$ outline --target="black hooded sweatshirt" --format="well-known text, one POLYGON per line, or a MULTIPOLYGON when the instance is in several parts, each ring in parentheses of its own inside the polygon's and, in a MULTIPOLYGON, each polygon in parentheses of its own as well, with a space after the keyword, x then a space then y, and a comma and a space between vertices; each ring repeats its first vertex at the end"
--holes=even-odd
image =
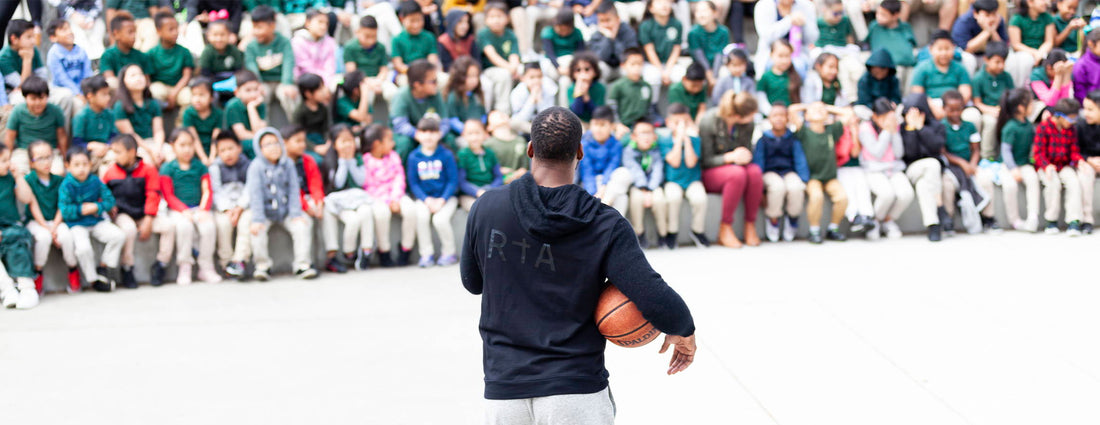
POLYGON ((901 123, 901 135, 903 140, 904 152, 903 160, 907 166, 912 163, 925 158, 939 158, 942 166, 943 161, 941 158, 946 139, 946 128, 940 121, 935 119, 930 109, 927 98, 924 94, 916 93, 904 97, 902 114, 903 118, 911 108, 916 108, 924 114, 925 120, 923 127, 919 130, 911 131, 906 129, 908 123, 901 123))
POLYGON ((694 334, 694 321, 684 301, 649 265, 626 219, 575 184, 552 188, 538 186, 529 174, 507 186, 486 192, 472 208, 467 222, 466 237, 460 266, 463 285, 473 294, 482 294, 482 312, 479 326, 483 341, 483 364, 485 376, 485 399, 517 399, 567 394, 591 394, 602 390, 608 386, 608 373, 604 366, 605 341, 596 327, 594 316, 598 298, 608 279, 636 304, 645 318, 664 333, 683 336, 694 334))

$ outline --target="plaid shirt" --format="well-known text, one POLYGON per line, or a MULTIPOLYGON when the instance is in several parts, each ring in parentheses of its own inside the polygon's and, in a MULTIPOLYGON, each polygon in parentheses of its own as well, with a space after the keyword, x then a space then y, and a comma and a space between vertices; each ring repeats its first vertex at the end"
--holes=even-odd
POLYGON ((1075 167, 1082 158, 1079 148, 1075 126, 1060 130, 1051 118, 1039 124, 1036 129, 1033 147, 1033 156, 1036 169, 1042 171, 1049 165, 1054 165, 1058 171, 1067 165, 1075 167))

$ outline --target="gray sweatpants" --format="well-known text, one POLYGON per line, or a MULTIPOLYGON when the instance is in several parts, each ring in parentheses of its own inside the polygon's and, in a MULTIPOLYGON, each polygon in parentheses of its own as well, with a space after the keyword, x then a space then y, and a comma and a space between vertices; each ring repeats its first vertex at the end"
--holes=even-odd
POLYGON ((617 410, 609 387, 593 394, 572 394, 510 400, 486 400, 486 408, 485 425, 546 425, 559 424, 582 425, 612 425, 617 410))

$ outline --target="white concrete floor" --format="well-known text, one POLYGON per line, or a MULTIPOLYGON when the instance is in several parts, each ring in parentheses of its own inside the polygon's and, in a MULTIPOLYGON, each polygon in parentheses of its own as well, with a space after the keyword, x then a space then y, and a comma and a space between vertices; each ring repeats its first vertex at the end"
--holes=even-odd
MULTIPOLYGON (((686 249, 649 252, 652 263, 687 300, 696 318, 700 348, 695 365, 679 376, 663 375, 668 359, 655 344, 632 350, 608 346, 608 365, 621 424, 700 423, 811 425, 912 424, 1100 424, 1100 317, 1096 254, 1100 236, 1076 238, 1007 233, 999 236, 956 237, 935 245, 915 236, 900 241, 828 243, 822 248, 801 242, 734 251, 686 249)), ((480 299, 462 289, 456 267, 425 270, 378 270, 305 282, 285 278, 266 283, 149 287, 109 294, 48 295, 34 311, 0 311, 0 422, 14 424, 304 424, 478 424, 481 417, 481 354, 477 326, 480 299)))

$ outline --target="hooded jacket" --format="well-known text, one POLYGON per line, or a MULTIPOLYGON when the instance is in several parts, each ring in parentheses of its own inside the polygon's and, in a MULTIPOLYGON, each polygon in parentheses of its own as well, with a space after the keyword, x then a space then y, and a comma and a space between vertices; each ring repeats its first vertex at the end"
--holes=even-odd
POLYGON ((468 11, 460 9, 453 9, 448 11, 445 18, 447 31, 437 38, 438 50, 440 60, 444 69, 449 70, 454 61, 463 56, 470 56, 476 61, 480 63, 480 53, 476 48, 475 43, 476 39, 471 17, 469 28, 466 37, 460 38, 455 35, 455 28, 460 20, 465 16, 470 16, 468 11))
POLYGON ((910 123, 902 122, 901 127, 901 132, 904 151, 903 160, 907 166, 921 159, 928 158, 935 158, 943 162, 940 158, 946 142, 946 128, 940 121, 935 119, 930 109, 927 98, 923 93, 914 93, 905 97, 903 104, 902 117, 912 108, 916 108, 922 112, 925 118, 923 127, 918 130, 911 130, 907 129, 910 123))
POLYGON ((760 167, 763 172, 775 172, 781 176, 794 171, 803 182, 809 182, 810 172, 805 154, 801 143, 793 132, 788 130, 782 137, 777 137, 772 130, 767 130, 757 142, 753 155, 753 163, 760 167))
POLYGON ((1082 54, 1073 67, 1072 76, 1074 97, 1081 103, 1088 93, 1099 88, 1100 88, 1100 58, 1087 49, 1082 54))
POLYGON ((299 180, 293 162, 287 157, 283 140, 278 131, 272 128, 265 128, 257 132, 253 140, 255 159, 249 165, 246 186, 252 213, 252 222, 262 224, 300 217, 304 214, 299 194, 299 180), (274 134, 282 148, 282 154, 277 162, 273 163, 265 158, 261 152, 260 141, 263 135, 274 134))
POLYGON ((623 165, 631 174, 633 186, 652 191, 660 188, 664 181, 664 159, 655 143, 646 151, 639 150, 636 143, 632 141, 628 146, 623 149, 622 159, 623 165))
POLYGON ((896 67, 887 49, 880 48, 872 53, 866 64, 868 70, 860 79, 858 83, 858 99, 856 103, 870 108, 874 100, 883 97, 899 104, 902 99, 899 80, 896 76, 896 67), (889 76, 882 80, 875 79, 870 72, 870 67, 880 67, 890 69, 889 76))
POLYGON ((565 394, 595 393, 607 387, 608 373, 604 366, 605 339, 598 331, 593 315, 607 279, 626 295, 656 328, 668 334, 687 336, 694 334, 694 321, 683 299, 650 267, 627 220, 574 184, 551 188, 538 186, 530 173, 509 185, 486 192, 473 207, 469 215, 460 268, 463 285, 470 293, 482 295, 482 311, 479 327, 483 342, 483 361, 486 399, 517 399, 565 394))
MULTIPOLYGON (((213 205, 216 211, 226 211, 237 207, 248 208, 250 203, 248 193, 245 188, 248 170, 251 161, 243 153, 233 166, 226 165, 220 158, 216 158, 209 168, 209 174, 213 195, 213 205)), ((258 143, 253 143, 254 147, 258 143)))
POLYGON ((588 45, 589 49, 598 56, 601 62, 605 63, 613 68, 617 68, 625 59, 625 49, 632 47, 639 47, 637 33, 628 25, 622 22, 614 39, 607 38, 603 33, 599 32, 594 33, 591 38, 588 45))
POLYGON ((582 136, 582 144, 584 156, 579 165, 580 181, 587 192, 594 195, 598 190, 599 182, 606 185, 610 180, 611 175, 621 164, 622 146, 613 134, 603 143, 597 142, 589 131, 582 136))
POLYGON ((140 158, 136 158, 134 164, 129 168, 123 168, 114 162, 104 175, 104 181, 111 191, 116 201, 119 213, 127 214, 136 221, 148 216, 157 216, 161 197, 159 172, 154 167, 146 163, 140 158))

